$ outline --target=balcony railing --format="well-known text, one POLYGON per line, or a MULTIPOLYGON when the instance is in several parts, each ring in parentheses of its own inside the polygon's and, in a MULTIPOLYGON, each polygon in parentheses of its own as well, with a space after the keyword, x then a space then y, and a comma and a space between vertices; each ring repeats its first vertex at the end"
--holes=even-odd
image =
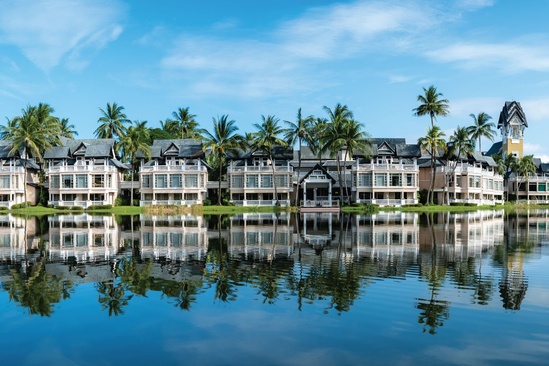
MULTIPOLYGON (((277 202, 276 200, 232 200, 233 203, 237 206, 276 206, 277 202)), ((290 200, 278 200, 279 207, 280 206, 290 206, 290 200)))
POLYGON ((419 200, 415 199, 357 199, 356 201, 357 203, 376 204, 383 207, 386 206, 394 206, 399 207, 404 205, 408 205, 417 204, 419 200))
POLYGON ((191 165, 155 165, 153 166, 143 166, 139 169, 141 173, 160 172, 206 172, 207 170, 205 166, 191 165))
MULTIPOLYGON (((272 172, 273 168, 270 166, 229 166, 228 168, 228 172, 230 173, 239 172, 272 172)), ((289 166, 275 166, 275 170, 274 168, 275 173, 284 172, 293 172, 293 167, 289 166)))
POLYGON ((94 173, 103 172, 116 172, 117 168, 113 166, 109 165, 68 165, 64 166, 50 166, 47 171, 48 173, 67 172, 90 172, 94 173))
POLYGON ((24 167, 18 166, 1 166, 0 169, 0 173, 24 173, 24 167))
POLYGON ((450 203, 471 203, 479 205, 488 205, 503 204, 505 200, 489 199, 450 199, 450 203))
POLYGON ((301 207, 335 207, 339 206, 339 200, 321 199, 316 198, 318 199, 314 200, 302 200, 300 203, 301 207))
POLYGON ((89 200, 75 200, 73 201, 48 201, 48 205, 52 205, 55 207, 60 206, 73 207, 75 206, 80 207, 87 208, 94 205, 105 205, 110 204, 108 201, 104 200, 95 201, 89 200))
POLYGON ((417 165, 411 164, 359 164, 358 167, 354 166, 352 170, 361 171, 418 171, 419 169, 417 165))
POLYGON ((190 206, 196 204, 200 204, 203 202, 196 200, 141 200, 140 202, 140 206, 145 206, 166 205, 186 206, 190 206))

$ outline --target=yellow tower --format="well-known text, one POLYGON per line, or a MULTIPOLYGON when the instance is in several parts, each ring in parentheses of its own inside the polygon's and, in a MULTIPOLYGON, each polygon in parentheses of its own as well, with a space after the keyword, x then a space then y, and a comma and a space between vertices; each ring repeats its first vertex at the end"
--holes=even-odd
POLYGON ((519 102, 513 101, 511 102, 506 102, 500 114, 497 128, 501 130, 502 140, 501 153, 504 157, 511 154, 518 158, 523 158, 523 145, 524 129, 528 126, 526 118, 519 102))

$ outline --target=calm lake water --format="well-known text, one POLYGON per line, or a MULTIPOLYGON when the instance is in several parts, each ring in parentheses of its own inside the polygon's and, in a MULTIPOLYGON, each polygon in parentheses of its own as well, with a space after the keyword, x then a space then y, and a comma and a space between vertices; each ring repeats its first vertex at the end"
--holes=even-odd
POLYGON ((430 216, 407 213, 383 213, 371 216, 319 214, 249 214, 230 217, 154 216, 116 217, 112 216, 66 215, 27 219, 0 215, 0 326, 2 364, 75 365, 199 365, 486 365, 547 364, 549 359, 549 211, 507 215, 502 211, 481 211, 467 214, 439 214, 430 216))

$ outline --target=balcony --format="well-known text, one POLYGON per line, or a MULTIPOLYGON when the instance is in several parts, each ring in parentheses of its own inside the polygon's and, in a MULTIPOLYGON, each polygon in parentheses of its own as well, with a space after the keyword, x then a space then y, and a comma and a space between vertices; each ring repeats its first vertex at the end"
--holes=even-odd
POLYGON ((415 172, 419 171, 418 165, 413 164, 359 164, 358 166, 354 166, 353 169, 359 172, 372 171, 398 171, 415 172))
POLYGON ((190 165, 154 165, 152 166, 142 166, 140 169, 140 173, 163 172, 207 172, 206 166, 190 165))
MULTIPOLYGON (((228 170, 229 173, 246 172, 254 172, 256 173, 260 172, 264 172, 268 173, 273 171, 273 168, 270 166, 238 166, 234 167, 229 165, 228 170)), ((288 172, 293 172, 293 167, 289 166, 276 166, 274 170, 276 174, 277 173, 288 172)))
POLYGON ((79 172, 86 173, 86 172, 93 173, 114 172, 118 171, 116 167, 108 165, 68 165, 64 166, 52 166, 47 169, 48 174, 55 173, 72 173, 79 172))
POLYGON ((24 173, 24 167, 18 166, 0 166, 0 174, 3 173, 24 173))
MULTIPOLYGON (((230 201, 232 202, 237 206, 276 206, 277 201, 275 200, 234 200, 230 201)), ((290 200, 278 200, 279 207, 280 206, 290 206, 290 200)))
POLYGON ((72 207, 80 207, 87 208, 94 205, 106 205, 111 203, 106 200, 95 201, 89 200, 76 200, 74 201, 48 201, 48 205, 52 205, 55 207, 59 206, 72 207))

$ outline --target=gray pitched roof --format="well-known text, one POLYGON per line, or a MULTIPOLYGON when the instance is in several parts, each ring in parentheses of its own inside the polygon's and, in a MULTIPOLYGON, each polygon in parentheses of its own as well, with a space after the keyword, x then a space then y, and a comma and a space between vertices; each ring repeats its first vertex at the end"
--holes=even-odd
POLYGON ((177 152, 177 156, 181 158, 202 156, 204 155, 202 142, 194 139, 176 139, 172 140, 154 140, 151 149, 151 156, 154 158, 159 158, 163 157, 167 150, 174 147, 177 152))
POLYGON ((6 141, 0 141, 0 158, 2 158, 4 159, 13 157, 15 155, 12 153, 10 153, 10 151, 12 147, 11 143, 6 141))
POLYGON ((506 101, 503 107, 498 120, 497 128, 500 128, 509 124, 515 116, 525 127, 529 127, 523 110, 519 102, 513 101, 506 101))
POLYGON ((62 137, 60 139, 62 146, 52 147, 47 150, 44 155, 44 159, 59 159, 70 158, 80 148, 86 149, 83 155, 88 158, 105 158, 114 157, 113 155, 115 140, 113 139, 69 139, 62 137))
POLYGON ((502 153, 501 152, 502 146, 502 142, 501 141, 494 143, 491 147, 486 153, 487 156, 491 156, 502 153))

